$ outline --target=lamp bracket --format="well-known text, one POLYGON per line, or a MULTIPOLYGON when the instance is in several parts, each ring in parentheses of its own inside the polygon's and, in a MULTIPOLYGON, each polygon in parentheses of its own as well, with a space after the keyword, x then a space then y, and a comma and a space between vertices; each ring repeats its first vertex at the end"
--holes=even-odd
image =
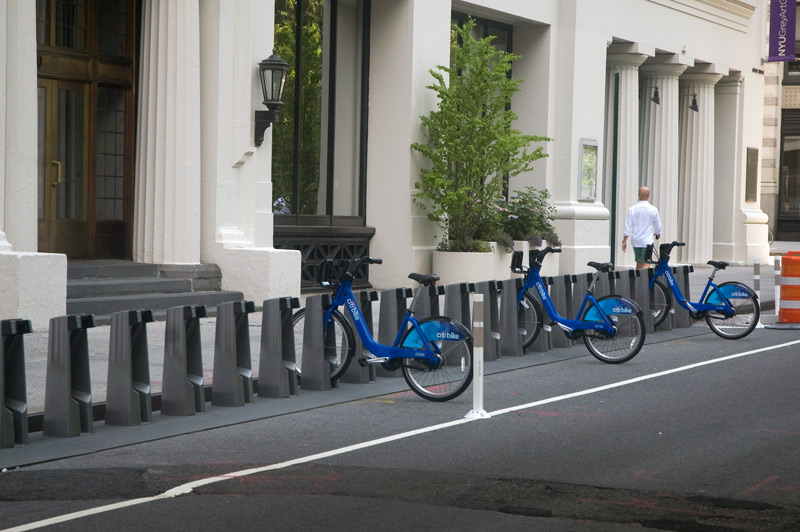
POLYGON ((271 123, 278 121, 278 109, 271 109, 269 110, 255 110, 255 121, 254 142, 255 146, 259 146, 263 143, 264 133, 271 123))

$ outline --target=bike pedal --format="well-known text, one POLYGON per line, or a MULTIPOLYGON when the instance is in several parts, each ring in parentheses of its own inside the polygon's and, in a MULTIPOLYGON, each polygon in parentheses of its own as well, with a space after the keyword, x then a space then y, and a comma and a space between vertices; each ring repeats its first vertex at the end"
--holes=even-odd
MULTIPOLYGON (((543 329, 547 332, 551 332, 552 328, 551 325, 553 324, 543 324, 543 329)), ((553 323, 555 323, 554 321, 553 323)))

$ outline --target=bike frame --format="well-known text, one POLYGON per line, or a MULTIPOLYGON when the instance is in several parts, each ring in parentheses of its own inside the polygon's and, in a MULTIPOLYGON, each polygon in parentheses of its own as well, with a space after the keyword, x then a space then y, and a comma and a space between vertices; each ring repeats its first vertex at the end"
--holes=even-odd
POLYGON ((723 304, 718 304, 695 302, 689 302, 683 295, 678 284, 673 275, 668 263, 669 257, 665 259, 660 257, 657 264, 652 278, 649 283, 649 288, 652 291, 657 278, 662 275, 667 279, 668 285, 678 304, 685 309, 691 312, 705 312, 712 311, 721 312, 728 316, 734 315, 734 310, 728 301, 719 290, 718 286, 713 281, 713 277, 717 270, 709 278, 701 296, 700 301, 706 300, 707 295, 713 292, 717 292, 723 304))
POLYGON ((351 282, 341 281, 338 287, 331 306, 324 312, 324 322, 327 326, 335 309, 343 305, 347 308, 365 349, 377 357, 413 359, 426 359, 430 364, 435 366, 441 358, 436 355, 441 353, 437 346, 429 341, 422 329, 419 322, 410 311, 407 311, 401 324, 397 335, 392 346, 383 345, 377 342, 368 328, 364 317, 361 311, 351 287, 351 282), (416 331, 422 344, 419 348, 400 347, 400 342, 409 325, 416 331))
POLYGON ((530 268, 526 275, 523 287, 517 295, 517 302, 518 306, 522 303, 525 292, 530 288, 535 288, 539 295, 545 309, 551 319, 567 330, 602 330, 612 336, 615 332, 615 327, 591 293, 587 291, 582 302, 577 314, 576 319, 573 320, 562 317, 557 311, 551 299, 544 283, 540 275, 538 268, 530 268), (583 314, 584 310, 589 303, 593 303, 598 310, 604 322, 590 322, 577 319, 583 314))

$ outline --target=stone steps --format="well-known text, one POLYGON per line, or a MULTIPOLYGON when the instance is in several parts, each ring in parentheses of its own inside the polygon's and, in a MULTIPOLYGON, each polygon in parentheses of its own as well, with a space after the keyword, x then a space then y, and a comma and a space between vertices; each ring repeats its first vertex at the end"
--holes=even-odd
POLYGON ((152 310, 156 319, 164 319, 168 308, 187 305, 205 305, 209 315, 213 315, 218 304, 229 301, 243 300, 242 292, 221 290, 221 272, 216 265, 166 265, 148 264, 117 260, 100 260, 96 261, 69 261, 67 279, 67 314, 94 314, 96 324, 110 323, 110 314, 118 311, 144 309, 152 310))

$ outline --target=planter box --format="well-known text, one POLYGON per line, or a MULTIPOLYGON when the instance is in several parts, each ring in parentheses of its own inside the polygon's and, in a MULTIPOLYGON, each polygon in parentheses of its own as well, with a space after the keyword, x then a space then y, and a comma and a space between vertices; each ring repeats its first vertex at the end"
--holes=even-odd
MULTIPOLYGON (((501 280, 523 276, 510 272, 511 254, 503 246, 490 241, 489 245, 494 251, 485 253, 475 252, 451 252, 433 251, 432 272, 440 276, 440 284, 444 285, 465 282, 481 282, 491 280, 501 280)), ((544 276, 554 276, 559 274, 559 254, 549 254, 540 273, 544 276)), ((530 244, 526 241, 514 241, 514 249, 523 251, 524 257, 523 262, 527 267, 530 244)))
POLYGON ((439 285, 445 285, 466 282, 480 282, 495 279, 493 271, 495 260, 495 252, 449 252, 434 250, 432 264, 432 272, 440 277, 439 285))

